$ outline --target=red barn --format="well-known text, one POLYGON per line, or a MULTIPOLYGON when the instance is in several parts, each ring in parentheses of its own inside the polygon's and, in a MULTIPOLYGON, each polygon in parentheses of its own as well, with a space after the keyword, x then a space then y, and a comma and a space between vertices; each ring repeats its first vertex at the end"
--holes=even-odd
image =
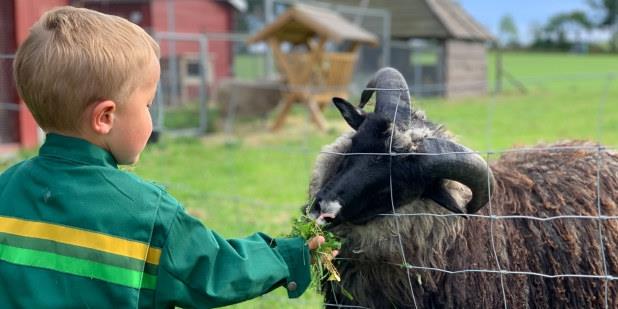
MULTIPOLYGON (((0 153, 11 149, 36 147, 39 141, 37 126, 23 102, 19 102, 12 78, 12 62, 16 48, 27 36, 30 27, 46 11, 56 6, 71 5, 90 8, 99 11, 124 17, 139 25, 152 34, 159 32, 202 33, 221 33, 232 32, 233 18, 235 7, 242 9, 244 1, 196 0, 1 0, 0 5, 0 64, 0 153)), ((209 42, 208 55, 214 68, 211 73, 215 78, 230 76, 230 71, 232 60, 232 45, 230 41, 209 42)), ((177 41, 175 48, 180 65, 179 70, 190 70, 191 56, 198 53, 198 44, 177 41)), ((169 50, 167 42, 162 41, 162 59, 168 58, 169 50)))

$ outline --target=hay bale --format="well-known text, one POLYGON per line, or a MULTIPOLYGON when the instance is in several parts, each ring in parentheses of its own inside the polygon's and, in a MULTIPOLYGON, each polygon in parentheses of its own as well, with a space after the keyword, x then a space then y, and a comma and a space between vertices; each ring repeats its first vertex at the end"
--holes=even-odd
POLYGON ((237 117, 264 117, 275 108, 281 98, 281 82, 276 80, 246 81, 229 79, 221 82, 217 91, 217 103, 222 116, 227 117, 231 112, 237 117))

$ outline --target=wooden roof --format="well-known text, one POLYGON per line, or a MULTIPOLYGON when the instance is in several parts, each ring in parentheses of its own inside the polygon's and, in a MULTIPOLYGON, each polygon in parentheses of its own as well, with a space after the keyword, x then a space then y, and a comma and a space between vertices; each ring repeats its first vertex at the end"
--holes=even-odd
MULTIPOLYGON (((368 2, 370 8, 383 9, 390 11, 391 15, 391 36, 396 39, 425 38, 452 39, 457 39, 477 41, 492 41, 496 39, 457 3, 451 0, 372 0, 368 2)), ((361 0, 321 0, 329 3, 353 6, 358 6, 361 0)))
POLYGON ((296 4, 279 16, 276 20, 248 39, 248 43, 253 43, 270 39, 274 37, 281 41, 289 42, 294 44, 298 44, 306 42, 311 38, 315 36, 322 36, 329 40, 337 42, 347 41, 372 44, 370 45, 377 46, 379 41, 377 37, 371 33, 352 23, 333 11, 318 7, 301 4, 296 4))

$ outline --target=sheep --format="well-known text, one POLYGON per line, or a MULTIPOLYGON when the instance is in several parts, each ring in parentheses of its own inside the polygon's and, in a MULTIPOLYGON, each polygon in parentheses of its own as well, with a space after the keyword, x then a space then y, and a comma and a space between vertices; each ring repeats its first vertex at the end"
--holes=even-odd
POLYGON ((410 109, 408 91, 378 91, 374 113, 365 113, 362 109, 375 89, 408 89, 405 80, 396 69, 386 68, 378 71, 361 96, 359 108, 340 98, 334 98, 333 102, 354 131, 343 134, 333 144, 326 146, 317 158, 309 187, 308 214, 341 239, 342 247, 335 262, 342 282, 324 281, 322 287, 326 307, 407 308, 540 308, 617 308, 618 301, 618 222, 614 216, 618 216, 618 154, 598 148, 593 142, 567 141, 545 145, 526 151, 514 151, 503 154, 500 159, 488 166, 481 156, 458 144, 444 127, 430 122, 421 111, 410 109), (528 218, 486 218, 472 214, 503 216, 519 215, 543 218, 560 217, 547 220, 532 220, 528 218), (388 155, 391 150, 396 153, 441 153, 441 155, 388 155), (576 216, 607 216, 601 220, 576 216), (373 155, 352 155, 352 153, 373 153, 373 155))

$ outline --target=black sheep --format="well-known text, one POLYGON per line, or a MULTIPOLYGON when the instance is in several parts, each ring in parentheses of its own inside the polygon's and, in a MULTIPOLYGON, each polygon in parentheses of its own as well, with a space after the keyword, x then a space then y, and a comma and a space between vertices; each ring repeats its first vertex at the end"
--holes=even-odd
POLYGON ((362 96, 359 109, 341 99, 333 99, 343 117, 355 131, 344 135, 326 148, 317 160, 309 191, 311 201, 310 214, 342 239, 343 246, 336 262, 342 279, 341 283, 323 282, 326 307, 360 306, 372 308, 496 308, 506 306, 510 308, 589 308, 618 307, 618 219, 611 216, 618 216, 618 155, 587 142, 566 142, 506 153, 489 168, 481 156, 456 143, 445 129, 426 120, 422 112, 410 110, 406 81, 395 69, 387 68, 379 71, 362 96), (387 91, 378 90, 375 112, 366 114, 361 109, 375 89, 400 89, 387 91), (560 216, 575 216, 542 221, 529 218, 482 218, 472 214, 504 216, 518 215, 541 218, 560 216), (606 219, 586 218, 601 215, 606 219), (342 287, 354 297, 349 299, 342 287))

